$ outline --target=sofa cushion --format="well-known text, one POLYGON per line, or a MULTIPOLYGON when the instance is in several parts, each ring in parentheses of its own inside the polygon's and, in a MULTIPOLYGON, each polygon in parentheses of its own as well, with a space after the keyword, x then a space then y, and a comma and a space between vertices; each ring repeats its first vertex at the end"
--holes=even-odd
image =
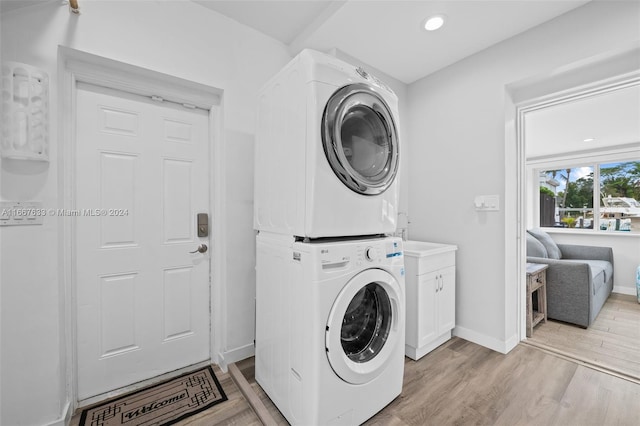
POLYGON ((527 256, 530 257, 548 258, 547 251, 543 244, 539 241, 531 234, 527 233, 526 238, 527 249, 526 247, 527 256))
POLYGON ((607 261, 597 260, 584 260, 580 262, 586 263, 590 266, 591 273, 593 280, 593 295, 597 294, 602 286, 609 280, 613 273, 613 267, 611 263, 607 261))
POLYGON ((555 259, 562 259, 562 254, 560 249, 550 236, 545 232, 539 228, 534 228, 526 231, 535 237, 539 241, 540 241, 545 248, 547 252, 548 258, 555 259))

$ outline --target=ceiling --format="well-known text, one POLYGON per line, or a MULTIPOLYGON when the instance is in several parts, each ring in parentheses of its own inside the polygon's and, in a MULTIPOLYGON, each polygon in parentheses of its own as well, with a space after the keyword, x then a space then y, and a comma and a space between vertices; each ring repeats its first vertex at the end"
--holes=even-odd
MULTIPOLYGON (((192 1, 280 41, 288 47, 292 56, 307 47, 326 52, 335 48, 375 68, 404 83, 408 84, 473 54, 585 4, 591 0, 311 0, 173 0, 178 1, 192 1), (438 31, 428 32, 422 29, 423 20, 434 13, 446 16, 445 26, 438 31)), ((0 12, 4 13, 18 8, 55 0, 0 0, 0 12)), ((78 0, 82 9, 82 2, 95 0, 78 0)))
POLYGON ((288 46, 293 56, 305 47, 327 52, 335 48, 387 74, 404 83, 408 84, 464 58, 585 4, 590 0, 453 0, 443 1, 421 0, 358 0, 336 1, 291 0, 287 1, 257 0, 193 0, 198 4, 218 12, 280 41, 288 46), (445 26, 436 32, 425 32, 421 26, 426 17, 442 13, 446 18, 445 26))
POLYGON ((549 156, 570 152, 582 152, 607 147, 611 148, 640 142, 640 84, 631 86, 529 112, 525 116, 525 134, 528 158, 549 156))

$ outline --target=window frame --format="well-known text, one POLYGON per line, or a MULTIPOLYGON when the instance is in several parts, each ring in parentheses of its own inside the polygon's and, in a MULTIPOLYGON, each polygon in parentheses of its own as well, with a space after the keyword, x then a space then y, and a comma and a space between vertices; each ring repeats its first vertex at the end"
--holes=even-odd
MULTIPOLYGON (((539 174, 541 171, 583 167, 593 167, 594 179, 593 189, 594 203, 593 209, 594 215, 594 223, 591 229, 573 228, 569 231, 590 234, 625 235, 640 235, 638 232, 610 231, 600 231, 600 214, 601 202, 600 195, 601 191, 600 172, 601 165, 618 162, 640 161, 640 141, 615 148, 590 150, 576 153, 571 153, 532 158, 526 159, 526 166, 528 181, 528 195, 532 209, 528 213, 527 221, 531 226, 540 227, 540 203, 538 194, 540 190, 539 174)), ((557 231, 561 228, 543 227, 543 229, 557 231)), ((563 228, 561 231, 566 232, 563 228)))

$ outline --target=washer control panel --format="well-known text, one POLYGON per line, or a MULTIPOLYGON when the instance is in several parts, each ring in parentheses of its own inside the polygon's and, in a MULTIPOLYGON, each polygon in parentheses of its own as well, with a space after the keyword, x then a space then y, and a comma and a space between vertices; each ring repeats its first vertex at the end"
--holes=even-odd
POLYGON ((396 240, 397 241, 378 241, 367 244, 359 245, 356 250, 357 254, 356 257, 359 265, 366 262, 366 263, 375 264, 394 257, 402 257, 402 249, 400 241, 396 240))
MULTIPOLYGON (((345 243, 329 244, 318 249, 320 266, 325 270, 346 268, 351 264, 356 267, 360 267, 368 265, 378 265, 388 261, 396 257, 403 257, 401 240, 395 239, 374 240, 345 243)), ((301 254, 298 252, 294 252, 294 260, 301 261, 301 254)))

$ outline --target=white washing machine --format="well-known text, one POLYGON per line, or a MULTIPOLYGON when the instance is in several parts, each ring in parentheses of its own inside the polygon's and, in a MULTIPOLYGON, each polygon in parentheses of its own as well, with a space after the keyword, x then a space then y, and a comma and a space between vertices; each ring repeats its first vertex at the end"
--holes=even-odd
POLYGON ((356 236, 393 233, 396 229, 398 202, 399 157, 398 116, 397 97, 388 86, 362 69, 350 65, 332 56, 305 49, 262 89, 259 99, 255 157, 254 225, 257 230, 312 238, 341 236, 356 236))
POLYGON ((405 314, 404 263, 401 240, 394 237, 325 242, 295 242, 292 237, 261 232, 257 238, 257 267, 255 378, 289 422, 294 425, 353 425, 362 423, 386 406, 401 393, 404 373, 405 314))

